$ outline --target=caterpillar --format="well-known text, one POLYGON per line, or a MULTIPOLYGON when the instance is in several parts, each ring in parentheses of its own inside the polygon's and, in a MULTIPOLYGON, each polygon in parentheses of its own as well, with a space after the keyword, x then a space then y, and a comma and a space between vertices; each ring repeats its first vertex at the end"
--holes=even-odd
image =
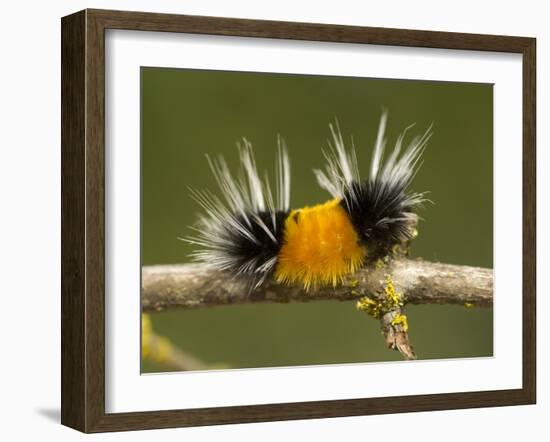
POLYGON ((221 196, 206 190, 191 190, 191 197, 203 208, 194 227, 195 235, 183 239, 199 248, 192 253, 193 258, 218 270, 229 272, 250 282, 253 287, 259 286, 270 276, 281 284, 300 285, 307 291, 325 285, 337 286, 345 277, 370 262, 388 254, 395 245, 408 243, 415 235, 418 218, 416 210, 425 200, 425 194, 409 191, 409 185, 420 165, 419 161, 431 135, 431 125, 422 136, 416 136, 404 147, 405 137, 412 125, 406 128, 397 139, 388 159, 384 160, 386 142, 385 131, 388 112, 383 112, 380 120, 368 177, 361 179, 355 146, 347 149, 337 122, 329 125, 331 139, 323 152, 326 162, 325 170, 313 170, 320 187, 327 191, 332 198, 323 203, 296 209, 290 209, 291 172, 289 158, 284 140, 279 135, 275 171, 275 193, 266 172, 261 179, 257 168, 251 143, 245 138, 237 144, 241 168, 237 175, 233 174, 222 156, 213 159, 207 155, 207 159, 220 191, 221 196))

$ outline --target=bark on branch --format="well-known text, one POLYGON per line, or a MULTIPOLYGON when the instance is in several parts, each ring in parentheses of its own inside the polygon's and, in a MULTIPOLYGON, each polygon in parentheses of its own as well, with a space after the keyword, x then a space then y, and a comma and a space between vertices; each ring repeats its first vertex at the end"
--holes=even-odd
POLYGON ((346 278, 343 284, 337 288, 326 287, 310 292, 306 292, 300 288, 283 286, 273 282, 266 282, 261 287, 250 292, 242 281, 222 272, 216 272, 201 264, 166 265, 146 266, 142 267, 142 310, 147 311, 156 311, 181 308, 187 309, 219 305, 237 304, 255 302, 280 302, 326 300, 355 300, 364 295, 372 296, 383 291, 387 274, 391 275, 396 288, 403 296, 404 303, 419 304, 451 304, 483 306, 491 306, 493 301, 493 269, 437 263, 420 260, 398 259, 379 269, 365 268, 346 278))

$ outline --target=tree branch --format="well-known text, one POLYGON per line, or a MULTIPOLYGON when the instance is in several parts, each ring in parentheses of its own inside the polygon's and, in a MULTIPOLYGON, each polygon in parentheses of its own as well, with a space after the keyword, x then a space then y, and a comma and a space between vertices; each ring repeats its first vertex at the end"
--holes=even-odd
POLYGON ((493 304, 493 274, 492 269, 436 263, 420 260, 396 259, 380 268, 364 268, 347 278, 337 287, 322 287, 307 293, 299 287, 287 287, 269 280, 254 290, 250 290, 245 281, 222 272, 216 272, 201 264, 146 266, 142 268, 142 307, 144 311, 200 307, 257 302, 279 302, 325 300, 360 300, 358 307, 379 320, 388 348, 399 351, 405 360, 417 359, 409 340, 406 316, 402 314, 402 307, 406 304, 455 304, 486 307, 493 304))
POLYGON ((400 325, 394 323, 395 319, 401 314, 401 309, 397 308, 389 311, 383 315, 380 321, 380 326, 383 334, 384 334, 387 347, 400 352, 404 359, 409 360, 415 360, 416 356, 410 343, 409 340, 407 329, 400 325))
POLYGON ((180 371, 199 370, 209 369, 208 365, 199 359, 191 355, 184 352, 175 346, 168 340, 164 337, 152 332, 147 337, 147 341, 145 345, 147 349, 145 356, 158 364, 161 364, 169 367, 174 370, 180 371))
POLYGON ((421 304, 446 304, 473 305, 482 307, 491 306, 493 301, 493 269, 428 262, 421 260, 397 259, 379 269, 363 268, 355 274, 346 278, 343 284, 335 288, 329 287, 319 288, 311 292, 306 292, 299 287, 283 286, 271 281, 254 290, 249 290, 243 281, 225 273, 214 271, 201 264, 193 264, 146 266, 142 267, 142 310, 147 311, 157 311, 180 308, 187 309, 218 305, 237 304, 255 302, 279 302, 325 300, 356 300, 363 295, 374 296, 383 291, 386 275, 391 275, 397 290, 402 294, 404 303, 421 304))

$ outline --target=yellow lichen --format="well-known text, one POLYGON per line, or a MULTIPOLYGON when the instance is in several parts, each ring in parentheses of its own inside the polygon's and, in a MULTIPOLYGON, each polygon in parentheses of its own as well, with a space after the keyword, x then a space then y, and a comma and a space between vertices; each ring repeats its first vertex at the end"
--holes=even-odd
POLYGON ((405 333, 408 329, 408 325, 407 316, 403 314, 400 313, 395 316, 391 323, 394 326, 401 326, 401 327, 405 333))
POLYGON ((401 294, 396 291, 391 275, 386 275, 386 283, 384 291, 385 291, 385 296, 389 309, 398 307, 403 305, 401 294))
POLYGON ((357 309, 363 311, 372 316, 378 319, 388 312, 400 308, 403 304, 402 298, 401 294, 396 291, 393 281, 390 275, 386 275, 386 281, 384 289, 384 297, 381 299, 375 299, 365 296, 358 301, 356 305, 357 309))
POLYGON ((151 321, 149 315, 145 314, 142 314, 142 354, 142 358, 148 358, 151 353, 151 347, 150 343, 151 339, 152 329, 151 321))
POLYGON ((151 320, 149 314, 142 314, 142 359, 148 359, 157 363, 162 364, 166 363, 169 359, 170 355, 173 350, 173 347, 170 341, 165 337, 156 335, 153 330, 151 320))
POLYGON ((382 304, 366 296, 360 299, 356 304, 356 308, 361 311, 363 311, 372 316, 378 319, 382 316, 382 304))
POLYGON ((170 354, 172 351, 172 346, 169 340, 165 337, 158 336, 155 343, 156 345, 156 351, 154 355, 154 360, 158 363, 162 364, 166 363, 169 358, 170 354))

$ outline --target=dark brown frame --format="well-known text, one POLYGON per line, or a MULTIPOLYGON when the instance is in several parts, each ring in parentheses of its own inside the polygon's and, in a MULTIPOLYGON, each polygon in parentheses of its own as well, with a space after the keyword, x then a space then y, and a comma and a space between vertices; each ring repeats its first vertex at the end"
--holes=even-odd
POLYGON ((536 402, 536 177, 536 71, 536 42, 534 38, 333 25, 99 10, 84 10, 62 19, 62 336, 62 397, 61 420, 63 424, 85 432, 97 432, 298 419, 528 404, 536 402), (523 57, 523 385, 521 389, 309 402, 110 414, 105 412, 104 220, 105 182, 104 178, 105 130, 104 46, 106 29, 117 29, 222 35, 285 39, 520 53, 523 57))

